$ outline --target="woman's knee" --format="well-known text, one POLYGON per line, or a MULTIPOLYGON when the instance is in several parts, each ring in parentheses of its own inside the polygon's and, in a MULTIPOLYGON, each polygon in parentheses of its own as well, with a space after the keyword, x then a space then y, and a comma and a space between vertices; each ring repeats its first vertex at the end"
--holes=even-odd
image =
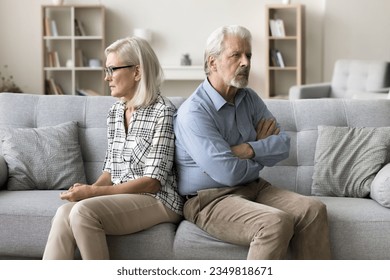
POLYGON ((54 217, 53 218, 52 223, 56 222, 57 221, 68 221, 69 217, 69 215, 75 203, 71 202, 70 202, 62 205, 58 208, 54 217))
POLYGON ((83 200, 78 202, 72 207, 69 216, 70 223, 72 227, 76 227, 80 225, 84 226, 92 222, 93 223, 99 223, 99 218, 90 206, 87 200, 83 200))

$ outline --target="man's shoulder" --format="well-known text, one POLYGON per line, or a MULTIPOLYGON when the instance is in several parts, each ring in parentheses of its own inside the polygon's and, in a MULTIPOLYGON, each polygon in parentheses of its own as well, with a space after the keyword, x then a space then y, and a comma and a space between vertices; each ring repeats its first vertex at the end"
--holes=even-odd
POLYGON ((204 108, 206 108, 211 105, 210 101, 208 97, 208 96, 204 90, 198 88, 195 92, 188 97, 179 108, 178 113, 183 112, 188 112, 193 111, 204 110, 204 108))

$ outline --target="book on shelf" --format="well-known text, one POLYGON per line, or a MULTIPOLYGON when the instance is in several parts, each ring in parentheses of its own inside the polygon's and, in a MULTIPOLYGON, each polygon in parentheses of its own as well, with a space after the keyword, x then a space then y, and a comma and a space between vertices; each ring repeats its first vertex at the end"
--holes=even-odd
POLYGON ((284 21, 281 19, 276 19, 276 27, 279 37, 285 37, 286 35, 284 25, 284 21))
POLYGON ((280 51, 276 49, 271 49, 270 52, 271 52, 270 55, 271 61, 273 66, 284 68, 285 67, 285 63, 284 62, 283 57, 280 51))
POLYGON ((50 19, 49 17, 45 17, 44 20, 44 36, 52 36, 51 30, 51 26, 50 19))
POLYGON ((282 54, 281 53, 279 50, 276 50, 276 53, 279 64, 280 67, 283 68, 285 67, 285 65, 282 54))
POLYGON ((282 19, 270 19, 270 28, 271 36, 274 37, 285 37, 286 35, 284 25, 284 23, 282 19))
POLYGON ((75 51, 75 66, 78 67, 84 67, 86 65, 85 60, 86 60, 83 54, 83 51, 81 49, 77 48, 75 51))
POLYGON ((86 34, 85 29, 83 24, 80 20, 76 19, 74 20, 75 30, 75 36, 86 36, 86 34))
POLYGON ((57 26, 56 21, 51 19, 52 18, 46 17, 44 19, 44 36, 49 36, 47 37, 54 36, 58 36, 58 30, 57 26))
POLYGON ((56 36, 60 35, 58 33, 57 25, 55 20, 52 20, 50 21, 51 25, 51 32, 52 36, 56 36))
POLYGON ((58 52, 56 51, 47 51, 47 66, 50 67, 61 67, 61 65, 58 52))
POLYGON ((50 78, 45 80, 45 94, 50 95, 64 95, 64 93, 60 85, 58 83, 57 84, 53 78, 50 78))

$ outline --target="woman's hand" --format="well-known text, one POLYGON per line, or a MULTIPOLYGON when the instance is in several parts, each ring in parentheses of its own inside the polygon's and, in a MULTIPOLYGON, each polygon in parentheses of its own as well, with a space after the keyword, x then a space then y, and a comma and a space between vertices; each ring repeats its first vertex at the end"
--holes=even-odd
POLYGON ((70 187, 67 191, 65 191, 60 194, 60 198, 63 200, 67 200, 71 202, 74 202, 82 200, 94 196, 94 190, 93 186, 77 183, 74 184, 74 185, 70 187))

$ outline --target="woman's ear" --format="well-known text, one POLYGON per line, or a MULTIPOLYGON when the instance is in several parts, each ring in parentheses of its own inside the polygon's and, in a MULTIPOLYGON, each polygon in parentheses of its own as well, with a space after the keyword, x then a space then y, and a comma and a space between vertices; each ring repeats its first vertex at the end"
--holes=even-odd
POLYGON ((136 65, 135 68, 135 77, 134 75, 135 81, 139 82, 141 79, 141 75, 142 77, 141 72, 140 65, 136 65))

